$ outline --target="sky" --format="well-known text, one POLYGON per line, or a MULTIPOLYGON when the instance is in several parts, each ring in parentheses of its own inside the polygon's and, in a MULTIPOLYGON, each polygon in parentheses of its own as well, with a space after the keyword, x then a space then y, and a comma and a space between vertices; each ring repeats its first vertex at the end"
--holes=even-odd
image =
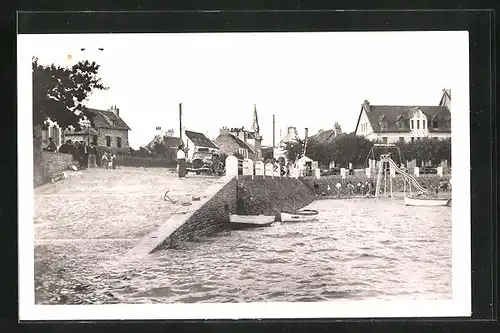
POLYGON ((254 103, 257 108, 263 144, 272 145, 272 118, 276 116, 276 143, 285 134, 287 126, 295 126, 302 137, 307 126, 310 136, 321 129, 331 129, 337 120, 345 133, 354 131, 362 103, 365 99, 374 105, 438 105, 443 88, 452 89, 462 78, 459 69, 468 63, 468 38, 465 32, 322 32, 314 33, 115 34, 39 35, 32 39, 30 48, 41 64, 70 65, 79 60, 94 60, 102 66, 99 73, 105 85, 110 87, 109 91, 93 93, 86 106, 104 110, 115 104, 119 108, 121 116, 132 130, 129 134, 130 145, 134 148, 148 144, 156 134, 155 127, 160 126, 165 130, 172 128, 177 136, 179 131, 179 102, 183 105, 183 124, 186 129, 205 133, 212 139, 217 138, 221 126, 251 128, 254 103))

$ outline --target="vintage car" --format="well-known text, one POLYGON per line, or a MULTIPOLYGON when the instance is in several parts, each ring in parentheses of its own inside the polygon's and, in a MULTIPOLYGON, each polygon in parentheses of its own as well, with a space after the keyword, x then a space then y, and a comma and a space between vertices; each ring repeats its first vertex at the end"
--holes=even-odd
POLYGON ((221 175, 224 170, 224 166, 218 154, 214 153, 206 152, 195 152, 190 162, 187 163, 187 171, 194 172, 198 175, 200 174, 217 175, 221 175))

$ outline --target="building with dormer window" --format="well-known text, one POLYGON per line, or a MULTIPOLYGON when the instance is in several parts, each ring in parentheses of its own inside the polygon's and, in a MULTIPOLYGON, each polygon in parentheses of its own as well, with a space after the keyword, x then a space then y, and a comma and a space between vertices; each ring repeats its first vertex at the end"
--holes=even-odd
POLYGON ((356 135, 362 136, 370 140, 379 140, 384 143, 409 142, 426 138, 442 139, 451 138, 451 91, 444 88, 442 97, 438 105, 434 106, 404 106, 382 105, 371 105, 366 99, 362 105, 355 131, 356 135))

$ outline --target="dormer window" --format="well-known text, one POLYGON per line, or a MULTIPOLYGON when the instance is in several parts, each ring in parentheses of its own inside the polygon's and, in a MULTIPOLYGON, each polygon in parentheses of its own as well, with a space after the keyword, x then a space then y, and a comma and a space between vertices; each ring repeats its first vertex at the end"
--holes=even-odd
POLYGON ((401 116, 400 115, 397 119, 396 124, 399 130, 400 129, 404 129, 406 125, 405 123, 405 119, 401 116))
POLYGON ((115 125, 115 121, 116 120, 112 119, 111 118, 110 123, 113 127, 115 125))
POLYGON ((438 117, 434 118, 432 123, 432 127, 435 129, 439 128, 439 122, 437 118, 438 117))

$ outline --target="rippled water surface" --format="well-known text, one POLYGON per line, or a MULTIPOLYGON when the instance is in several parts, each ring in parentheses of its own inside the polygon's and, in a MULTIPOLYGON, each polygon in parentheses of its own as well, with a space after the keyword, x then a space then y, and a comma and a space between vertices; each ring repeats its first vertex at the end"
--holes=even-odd
POLYGON ((121 268, 128 275, 128 279, 120 281, 114 290, 123 301, 136 303, 205 302, 307 301, 350 299, 438 299, 451 298, 451 207, 405 207, 402 200, 378 199, 354 199, 350 200, 322 200, 312 203, 309 207, 321 211, 321 217, 317 222, 294 223, 277 223, 270 227, 256 229, 233 231, 208 238, 201 242, 187 243, 182 249, 161 251, 152 255, 148 261, 121 268))

